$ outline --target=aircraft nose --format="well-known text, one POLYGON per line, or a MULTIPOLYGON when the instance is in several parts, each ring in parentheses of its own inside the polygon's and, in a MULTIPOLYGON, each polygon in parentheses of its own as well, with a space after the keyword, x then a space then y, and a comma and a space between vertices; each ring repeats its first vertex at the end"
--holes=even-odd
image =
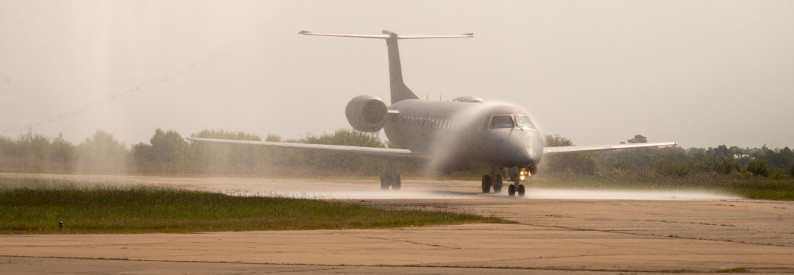
POLYGON ((506 162, 504 164, 508 166, 533 166, 540 162, 543 149, 543 145, 540 133, 535 130, 519 130, 517 131, 513 131, 505 141, 499 150, 501 155, 505 158, 506 162))

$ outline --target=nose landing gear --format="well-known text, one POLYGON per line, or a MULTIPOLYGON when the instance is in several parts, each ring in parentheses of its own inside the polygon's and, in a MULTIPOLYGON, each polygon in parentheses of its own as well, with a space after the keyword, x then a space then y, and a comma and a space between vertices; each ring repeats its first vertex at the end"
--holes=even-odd
POLYGON ((512 197, 516 195, 517 192, 519 196, 522 197, 525 195, 525 187, 524 185, 519 183, 520 182, 517 182, 510 185, 509 184, 508 190, 508 194, 511 198, 512 197))
MULTIPOLYGON (((512 167, 508 169, 508 174, 512 182, 508 187, 508 194, 511 198, 517 194, 522 198, 525 194, 525 186, 521 183, 526 181, 528 177, 533 174, 536 168, 535 167, 527 168, 512 167)), ((482 193, 489 193, 493 186, 494 193, 500 193, 503 186, 503 178, 502 174, 503 170, 501 167, 493 166, 491 175, 487 174, 482 176, 482 193)))
POLYGON ((525 194, 525 186, 521 182, 525 181, 532 173, 534 167, 529 169, 522 169, 515 174, 511 175, 513 182, 508 188, 508 195, 511 197, 515 196, 517 192, 519 197, 523 197, 525 194))

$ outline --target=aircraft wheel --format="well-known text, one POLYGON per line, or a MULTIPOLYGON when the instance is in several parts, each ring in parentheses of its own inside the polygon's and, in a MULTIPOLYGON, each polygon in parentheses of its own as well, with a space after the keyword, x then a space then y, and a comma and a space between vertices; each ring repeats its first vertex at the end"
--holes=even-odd
POLYGON ((388 190, 390 185, 390 177, 386 175, 381 175, 380 179, 381 181, 381 189, 384 190, 388 190))
POLYGON ((400 190, 401 186, 401 179, 400 175, 396 175, 392 177, 392 188, 395 192, 396 191, 400 190))
POLYGON ((498 174, 497 173, 495 182, 493 184, 493 189, 494 193, 500 193, 502 189, 503 185, 503 182, 502 175, 498 174))
POLYGON ((508 194, 511 198, 512 197, 514 196, 516 192, 516 188, 515 185, 512 184, 508 186, 508 194))
POLYGON ((523 185, 519 185, 518 188, 518 195, 522 197, 525 195, 525 186, 523 185))
POLYGON ((485 193, 489 193, 491 188, 491 177, 488 175, 483 175, 482 180, 482 192, 485 193))

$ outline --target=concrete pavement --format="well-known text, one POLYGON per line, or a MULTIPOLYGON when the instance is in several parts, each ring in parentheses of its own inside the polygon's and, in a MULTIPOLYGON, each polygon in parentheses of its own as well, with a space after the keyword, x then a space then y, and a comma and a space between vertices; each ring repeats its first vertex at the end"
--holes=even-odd
MULTIPOLYGON (((403 190, 439 194, 440 198, 356 199, 360 203, 389 208, 424 208, 498 216, 518 223, 514 224, 473 224, 387 229, 195 233, 191 234, 57 235, 0 235, 0 270, 5 274, 61 273, 66 274, 165 274, 180 273, 203 274, 234 273, 360 273, 450 274, 540 272, 544 273, 569 272, 718 272, 728 270, 745 270, 753 272, 794 272, 794 203, 735 199, 660 199, 656 200, 563 198, 545 199, 512 199, 501 196, 478 194, 469 182, 446 181, 405 181, 403 190)), ((215 190, 222 189, 249 192, 260 192, 255 188, 298 189, 302 186, 322 186, 326 190, 355 190, 375 188, 378 182, 335 180, 316 182, 256 179, 203 180, 199 178, 175 180, 192 188, 215 190)), ((151 180, 159 184, 168 184, 169 180, 151 180)))

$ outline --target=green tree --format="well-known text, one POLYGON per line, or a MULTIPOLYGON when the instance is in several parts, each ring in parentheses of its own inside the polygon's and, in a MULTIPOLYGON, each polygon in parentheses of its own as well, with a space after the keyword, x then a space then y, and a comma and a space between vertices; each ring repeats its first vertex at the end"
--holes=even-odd
POLYGON ((788 169, 789 177, 794 178, 794 164, 790 165, 788 169))
POLYGON ((10 155, 13 151, 14 147, 14 143, 12 139, 9 138, 4 136, 0 136, 0 156, 5 156, 10 155))
POLYGON ((98 129, 93 136, 85 139, 78 147, 78 169, 82 171, 110 173, 120 173, 127 171, 127 164, 128 152, 125 145, 119 142, 110 134, 98 129))
POLYGON ((627 140, 628 143, 647 143, 647 139, 645 136, 638 134, 637 134, 632 138, 627 140))
POLYGON ((21 135, 15 140, 5 139, 1 142, 3 147, 0 157, 2 160, 2 170, 16 171, 39 172, 48 171, 50 168, 49 162, 50 150, 50 143, 48 139, 42 135, 36 134, 29 128, 27 132, 21 135))
POLYGON ((260 141, 262 140, 258 135, 247 133, 241 131, 235 132, 229 132, 222 130, 208 130, 206 129, 198 133, 192 135, 193 137, 204 138, 226 139, 239 140, 243 140, 260 141))
MULTIPOLYGON (((348 172, 356 172, 363 168, 369 170, 374 165, 383 168, 382 161, 368 157, 358 155, 335 152, 321 152, 302 150, 308 157, 312 166, 318 169, 333 170, 340 170, 348 172)), ((317 137, 310 136, 303 140, 306 143, 316 144, 337 145, 372 147, 383 148, 387 146, 377 138, 369 134, 363 132, 347 129, 341 129, 332 134, 327 134, 317 137)))
POLYGON ((188 155, 187 150, 188 145, 184 139, 177 132, 170 130, 166 132, 158 128, 155 132, 155 134, 150 140, 153 156, 155 161, 161 161, 167 163, 173 163, 186 161, 188 155))
POLYGON ((794 153, 791 149, 787 147, 780 149, 770 150, 764 146, 760 151, 757 157, 763 158, 771 168, 784 169, 790 165, 794 163, 794 153))
POLYGON ((596 169, 596 160, 590 153, 566 153, 564 154, 560 154, 548 157, 545 164, 545 173, 552 174, 561 174, 584 175, 590 176, 595 175, 596 169))
MULTIPOLYGON (((539 168, 546 174, 558 174, 594 175, 596 170, 596 162, 594 157, 588 153, 565 153, 567 154, 562 154, 544 157, 544 160, 539 168)), ((559 135, 544 135, 544 146, 550 147, 565 146, 575 146, 571 139, 563 137, 559 135)))
POLYGON ((693 172, 692 169, 692 161, 687 157, 686 152, 683 148, 677 147, 670 148, 662 148, 655 152, 653 159, 653 166, 658 175, 676 177, 683 177, 688 175, 693 172))
MULTIPOLYGON (((191 168, 198 169, 201 173, 214 174, 236 174, 259 175, 263 174, 263 170, 269 169, 272 164, 271 160, 273 152, 279 150, 270 150, 261 146, 204 142, 194 142, 189 145, 192 149, 193 164, 191 168)), ((227 132, 223 130, 204 131, 191 135, 195 137, 239 140, 262 141, 258 135, 242 132, 227 132)))
POLYGON ((733 158, 734 154, 730 151, 726 145, 720 145, 716 148, 714 148, 714 153, 718 159, 729 159, 733 158))
POLYGON ((153 136, 150 140, 150 145, 142 143, 134 145, 132 149, 132 153, 137 165, 138 171, 144 172, 165 173, 184 173, 193 172, 190 168, 192 158, 190 148, 186 141, 176 132, 170 130, 166 132, 158 128, 153 136))
POLYGON ((573 142, 569 139, 558 135, 545 135, 544 140, 544 146, 552 147, 563 146, 574 146, 573 142))
POLYGON ((32 130, 28 128, 28 132, 20 137, 17 142, 17 154, 20 156, 24 156, 29 159, 36 160, 45 160, 48 154, 49 142, 47 138, 39 134, 33 134, 32 130))
POLYGON ((749 172, 756 176, 768 177, 770 175, 770 171, 767 165, 766 161, 765 161, 761 159, 753 159, 748 163, 747 170, 749 172))
POLYGON ((387 146, 376 137, 374 137, 367 133, 348 129, 341 129, 331 134, 325 134, 318 137, 309 136, 304 141, 304 143, 316 144, 341 145, 371 147, 385 148, 387 146))
POLYGON ((269 142, 279 142, 281 141, 281 137, 277 135, 273 134, 268 134, 265 140, 269 142))
POLYGON ((64 171, 70 171, 74 163, 77 158, 77 152, 76 147, 69 142, 63 139, 62 135, 59 134, 59 137, 53 140, 51 144, 50 155, 50 159, 54 164, 58 166, 57 170, 64 171))

